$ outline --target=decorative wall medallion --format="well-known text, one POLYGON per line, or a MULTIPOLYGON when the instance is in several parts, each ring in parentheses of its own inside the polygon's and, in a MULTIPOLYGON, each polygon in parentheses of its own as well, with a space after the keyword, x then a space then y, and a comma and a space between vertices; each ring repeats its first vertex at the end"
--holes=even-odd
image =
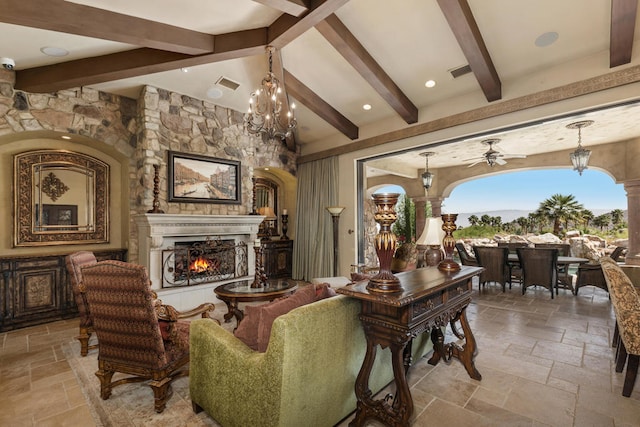
MULTIPOLYGON (((70 189, 51 171, 48 175, 46 175, 42 181, 42 189, 43 193, 50 197, 52 201, 56 201, 59 197, 70 189)), ((36 186, 40 186, 37 183, 36 186)))

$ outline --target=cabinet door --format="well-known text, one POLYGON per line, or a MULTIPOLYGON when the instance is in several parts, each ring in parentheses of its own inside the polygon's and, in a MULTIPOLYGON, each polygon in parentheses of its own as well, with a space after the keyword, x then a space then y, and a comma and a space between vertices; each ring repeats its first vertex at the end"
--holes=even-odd
POLYGON ((265 273, 269 279, 282 278, 287 278, 292 276, 292 255, 293 241, 288 240, 286 241, 275 241, 265 243, 263 249, 263 264, 265 271, 265 273))
POLYGON ((61 287, 61 268, 56 257, 46 257, 36 261, 25 261, 17 262, 14 277, 12 289, 13 305, 12 316, 15 321, 53 316, 64 309, 65 302, 63 296, 64 291, 61 287))

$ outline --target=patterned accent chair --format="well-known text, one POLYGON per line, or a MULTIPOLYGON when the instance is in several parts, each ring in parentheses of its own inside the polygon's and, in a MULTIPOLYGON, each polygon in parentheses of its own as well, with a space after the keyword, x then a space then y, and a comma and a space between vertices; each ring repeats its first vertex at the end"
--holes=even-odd
POLYGON ((522 271, 522 294, 524 295, 527 287, 532 286, 543 286, 550 290, 552 300, 554 297, 554 286, 557 292, 557 265, 558 249, 526 248, 517 248, 516 250, 522 271))
POLYGON ((65 261, 78 311, 80 319, 79 332, 77 338, 81 346, 81 356, 87 356, 89 350, 98 347, 95 345, 89 346, 89 341, 93 332, 93 326, 91 317, 85 294, 80 291, 80 285, 82 281, 82 276, 81 267, 88 265, 95 264, 97 261, 93 253, 88 251, 79 251, 66 256, 65 261))
POLYGON ((630 397, 634 387, 640 363, 640 298, 632 282, 619 265, 611 257, 602 257, 600 261, 607 284, 616 319, 613 344, 616 348, 616 372, 621 373, 627 363, 627 369, 623 386, 622 395, 626 397, 630 397))
MULTIPOLYGON (((166 322, 165 328, 161 328, 156 309, 156 295, 151 289, 147 272, 144 266, 119 261, 107 260, 83 267, 82 272, 83 278, 81 287, 91 308, 94 329, 99 340, 98 369, 96 376, 100 379, 101 397, 105 400, 109 398, 113 387, 126 383, 150 380, 149 384, 154 393, 155 411, 159 413, 163 411, 170 396, 170 382, 177 376, 188 375, 189 349, 189 322, 181 321, 166 322), (112 377, 117 371, 131 376, 112 382, 112 377)), ((169 310, 166 315, 176 315, 169 310)))

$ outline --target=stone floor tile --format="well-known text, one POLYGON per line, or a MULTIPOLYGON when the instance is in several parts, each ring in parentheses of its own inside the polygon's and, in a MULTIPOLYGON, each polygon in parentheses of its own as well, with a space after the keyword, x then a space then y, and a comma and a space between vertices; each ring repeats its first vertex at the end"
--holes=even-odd
POLYGON ((576 400, 576 395, 547 385, 541 384, 523 379, 519 379, 514 386, 512 392, 508 397, 504 407, 511 411, 521 415, 541 422, 560 427, 565 426, 572 427, 575 412, 576 400))
POLYGON ((440 399, 435 399, 432 403, 424 409, 424 411, 418 415, 413 425, 416 427, 444 426, 446 425, 460 427, 487 427, 495 425, 490 420, 483 416, 467 410, 449 402, 444 401, 440 399))
POLYGON ((576 346, 543 340, 539 340, 531 353, 534 356, 542 358, 565 363, 577 366, 581 366, 583 354, 583 346, 576 346))

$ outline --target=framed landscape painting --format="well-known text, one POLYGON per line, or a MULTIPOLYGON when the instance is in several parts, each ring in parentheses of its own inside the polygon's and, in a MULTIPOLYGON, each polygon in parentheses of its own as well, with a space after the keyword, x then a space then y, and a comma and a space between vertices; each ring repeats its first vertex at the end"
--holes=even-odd
POLYGON ((169 202, 198 203, 218 203, 241 204, 241 196, 240 162, 192 154, 169 151, 168 155, 169 191, 169 202))

